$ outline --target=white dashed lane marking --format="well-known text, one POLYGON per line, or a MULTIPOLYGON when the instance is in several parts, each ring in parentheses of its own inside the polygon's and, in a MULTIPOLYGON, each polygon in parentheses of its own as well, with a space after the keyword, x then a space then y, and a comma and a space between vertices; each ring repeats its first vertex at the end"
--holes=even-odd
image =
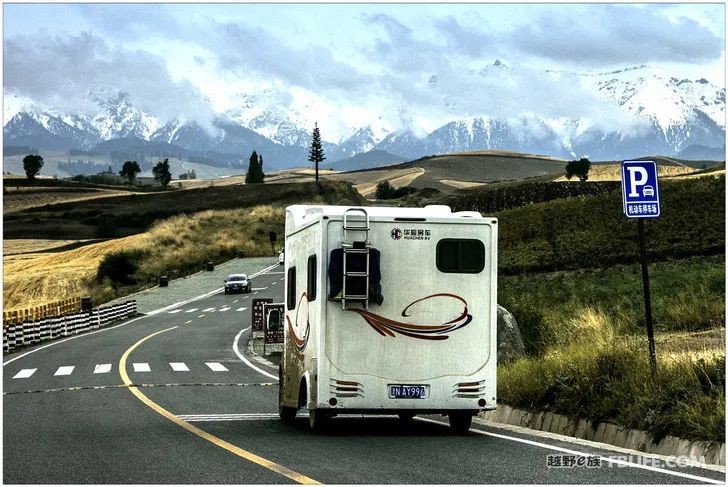
POLYGON ((71 375, 75 367, 73 366, 62 366, 57 369, 57 370, 54 375, 55 376, 66 376, 71 375))
POLYGON ((202 318, 206 315, 202 314, 197 317, 198 318, 202 318))
POLYGON ((149 372, 151 371, 150 367, 148 363, 133 363, 133 366, 134 372, 149 372))
POLYGON ((211 312, 215 310, 214 306, 209 308, 207 308, 201 311, 205 312, 211 312))
POLYGON ((189 320, 184 323, 187 324, 191 323, 192 320, 189 320))
POLYGON ((96 364, 95 367, 93 374, 102 374, 107 373, 111 371, 111 364, 96 364))
POLYGON ((238 312, 241 312, 247 310, 245 309, 249 309, 246 307, 242 307, 235 310, 238 312))
POLYGON ((231 309, 229 308, 231 307, 224 307, 220 309, 219 308, 219 312, 225 312, 231 309))
POLYGON ((264 287, 260 288, 252 288, 253 291, 260 291, 268 289, 268 287, 264 287))
POLYGON ((181 309, 174 309, 176 310, 169 311, 168 314, 173 314, 178 313, 182 311, 181 309))
MULTIPOLYGON (((16 375, 11 378, 15 379, 26 379, 31 377, 37 372, 38 368, 21 369, 16 375)), ((75 370, 77 366, 60 366, 55 371, 54 376, 70 376, 75 370)), ((212 372, 228 372, 229 370, 226 366, 218 362, 205 362, 205 364, 212 372)), ((185 362, 168 362, 171 369, 176 372, 189 372, 190 369, 185 362)), ((112 368, 112 364, 95 364, 93 371, 94 374, 105 374, 111 372, 112 368)), ((139 373, 152 372, 149 363, 132 363, 133 371, 139 373)))
POLYGON ((198 310, 198 308, 192 308, 188 310, 187 309, 186 313, 191 313, 198 310))
POLYGON ((206 362, 206 364, 212 371, 219 372, 228 371, 228 369, 223 365, 217 362, 206 362))
POLYGON ((34 369, 23 369, 16 374, 13 378, 14 379, 23 379, 31 377, 37 370, 37 368, 32 368, 34 369))

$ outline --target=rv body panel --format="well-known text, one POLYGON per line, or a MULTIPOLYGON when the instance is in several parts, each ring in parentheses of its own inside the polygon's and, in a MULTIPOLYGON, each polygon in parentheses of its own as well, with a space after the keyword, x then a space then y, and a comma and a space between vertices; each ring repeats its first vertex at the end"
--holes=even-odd
POLYGON ((322 209, 315 222, 296 227, 290 206, 286 227, 286 316, 292 324, 286 328, 282 391, 283 405, 298 407, 301 380, 307 381, 307 405, 309 409, 328 409, 331 413, 409 411, 422 413, 490 409, 496 406, 496 314, 497 220, 470 213, 460 214, 438 209, 366 208, 370 210, 368 234, 361 233, 380 254, 382 305, 369 301, 366 310, 360 303, 348 302, 344 310, 340 300, 328 299, 331 284, 328 275, 331 253, 342 246, 343 209, 339 207, 310 207, 322 209), (449 253, 462 241, 482 244, 482 262, 477 262, 465 272, 445 272, 452 264, 449 253), (306 260, 316 252, 316 295, 313 301, 296 303, 295 309, 289 309, 288 292, 307 297, 306 260), (296 267, 296 286, 288 286, 289 270, 296 267), (391 397, 402 392, 402 385, 416 397, 391 397))

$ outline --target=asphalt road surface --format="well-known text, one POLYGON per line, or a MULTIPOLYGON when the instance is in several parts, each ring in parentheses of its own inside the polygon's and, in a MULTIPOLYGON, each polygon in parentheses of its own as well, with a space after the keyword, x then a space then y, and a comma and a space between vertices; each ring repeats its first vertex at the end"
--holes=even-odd
POLYGON ((3 482, 8 483, 175 483, 215 484, 294 483, 459 483, 590 483, 601 484, 724 483, 725 473, 697 467, 660 466, 642 457, 617 458, 608 445, 601 448, 475 423, 467 436, 453 436, 444 417, 434 416, 403 423, 396 417, 336 417, 328 434, 311 434, 304 414, 290 427, 277 419, 277 370, 247 355, 252 297, 283 298, 283 269, 276 265, 254 279, 253 294, 225 295, 221 292, 110 328, 6 355, 3 366, 3 482), (566 463, 586 457, 584 465, 554 467, 547 464, 566 463))

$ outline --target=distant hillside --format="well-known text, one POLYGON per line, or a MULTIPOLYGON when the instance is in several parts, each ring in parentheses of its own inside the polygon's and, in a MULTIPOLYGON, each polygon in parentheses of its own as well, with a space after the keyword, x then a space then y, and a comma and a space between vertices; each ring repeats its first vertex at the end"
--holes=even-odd
POLYGON ((380 167, 403 161, 405 158, 387 152, 382 150, 372 150, 367 152, 354 155, 354 156, 336 162, 332 164, 332 169, 339 171, 350 171, 373 168, 380 167))
POLYGON ((725 152, 726 154, 725 146, 719 148, 700 145, 691 145, 679 152, 678 156, 683 159, 696 160, 706 160, 725 161, 725 152))
POLYGON ((366 201, 346 183, 324 181, 319 185, 311 183, 214 186, 194 189, 130 195, 54 204, 32 208, 4 215, 4 239, 18 238, 81 239, 128 236, 145 231, 156 221, 178 215, 213 209, 217 210, 245 208, 263 204, 282 206, 322 198, 326 204, 362 204, 366 201))

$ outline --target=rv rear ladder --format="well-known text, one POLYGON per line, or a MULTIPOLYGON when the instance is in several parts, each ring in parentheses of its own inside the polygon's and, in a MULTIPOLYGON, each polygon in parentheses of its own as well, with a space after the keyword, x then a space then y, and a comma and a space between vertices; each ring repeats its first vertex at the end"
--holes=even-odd
POLYGON ((368 305, 369 275, 369 248, 372 247, 368 237, 370 228, 368 212, 362 208, 351 208, 346 210, 344 214, 342 231, 343 271, 342 309, 346 309, 347 301, 362 302, 364 309, 367 309, 368 305), (365 271, 349 271, 347 264, 347 255, 352 254, 366 254, 365 271), (364 278, 365 282, 364 290, 365 294, 347 294, 347 277, 364 278), (357 213, 363 215, 364 220, 351 220, 347 217, 357 213), (363 234, 363 240, 354 240, 350 233, 356 233, 363 234))

